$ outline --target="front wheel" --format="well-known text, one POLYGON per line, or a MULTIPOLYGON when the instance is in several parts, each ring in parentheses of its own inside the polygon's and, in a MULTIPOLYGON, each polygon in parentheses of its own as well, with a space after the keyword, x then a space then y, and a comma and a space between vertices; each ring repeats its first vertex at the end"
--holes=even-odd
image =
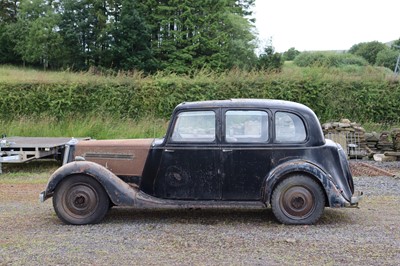
POLYGON ((62 181, 56 188, 53 198, 53 204, 56 214, 64 223, 78 225, 99 223, 103 219, 109 209, 110 203, 109 197, 102 186, 93 178, 83 175, 75 175, 77 176, 72 176, 62 181))
POLYGON ((272 210, 275 216, 281 223, 288 224, 314 224, 321 216, 325 206, 325 196, 320 186, 310 177, 302 175, 297 175, 285 179, 274 189, 271 200, 272 210))

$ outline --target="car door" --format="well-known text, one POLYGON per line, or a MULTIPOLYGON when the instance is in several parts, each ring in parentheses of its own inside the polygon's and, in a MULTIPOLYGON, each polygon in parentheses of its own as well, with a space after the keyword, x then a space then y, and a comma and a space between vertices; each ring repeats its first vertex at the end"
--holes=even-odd
POLYGON ((226 109, 222 111, 223 121, 223 129, 221 149, 222 154, 223 176, 223 200, 259 200, 261 197, 261 189, 263 181, 271 166, 271 156, 273 151, 270 142, 271 137, 270 120, 270 115, 269 111, 263 110, 232 110, 226 109))
POLYGON ((222 191, 221 187, 220 150, 217 137, 219 130, 217 118, 218 109, 212 110, 199 110, 183 111, 175 115, 173 127, 162 152, 162 156, 158 176, 163 184, 164 191, 160 193, 164 198, 173 199, 192 200, 196 199, 201 200, 214 200, 221 199, 222 191))

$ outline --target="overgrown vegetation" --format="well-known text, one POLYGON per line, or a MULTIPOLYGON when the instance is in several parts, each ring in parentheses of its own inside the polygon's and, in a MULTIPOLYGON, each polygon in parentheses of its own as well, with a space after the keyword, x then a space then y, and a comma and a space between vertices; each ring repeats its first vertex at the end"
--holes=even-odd
POLYGON ((77 115, 57 119, 54 117, 43 116, 33 117, 23 116, 8 120, 0 119, 0 133, 10 136, 45 137, 90 137, 96 139, 116 139, 161 137, 165 134, 168 123, 166 119, 158 119, 150 117, 143 117, 139 120, 115 118, 110 115, 95 116, 92 112, 89 116, 77 115))
POLYGON ((295 57, 294 62, 297 65, 301 67, 340 67, 349 65, 364 66, 368 65, 368 62, 362 57, 347 53, 322 52, 304 52, 295 57))
POLYGON ((90 74, 51 73, 25 71, 6 67, 0 68, 0 90, 1 126, 3 133, 10 135, 39 136, 88 136, 99 139, 110 138, 159 137, 165 133, 166 122, 175 106, 181 102, 188 101, 236 98, 270 98, 296 101, 307 105, 314 110, 322 122, 333 121, 345 117, 353 121, 386 124, 399 123, 398 109, 400 111, 400 82, 392 77, 391 71, 373 67, 330 68, 310 67, 300 68, 292 64, 286 64, 281 73, 270 73, 262 71, 247 72, 238 70, 222 73, 215 73, 207 71, 201 71, 188 75, 176 75, 164 73, 144 77, 138 74, 111 76, 98 76, 90 74), (14 76, 21 77, 18 82, 14 76))

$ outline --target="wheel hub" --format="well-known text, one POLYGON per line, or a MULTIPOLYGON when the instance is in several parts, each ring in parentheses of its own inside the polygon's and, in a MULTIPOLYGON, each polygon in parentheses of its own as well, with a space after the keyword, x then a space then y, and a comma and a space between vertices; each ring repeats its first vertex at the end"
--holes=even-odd
POLYGON ((291 204, 295 209, 299 209, 303 207, 301 206, 304 206, 305 202, 304 198, 303 198, 300 196, 293 198, 291 204))
POLYGON ((78 184, 70 188, 66 194, 65 209, 73 215, 86 216, 91 215, 96 208, 98 200, 98 196, 95 190, 91 186, 78 184))
POLYGON ((75 206, 81 208, 85 205, 86 199, 83 195, 78 195, 75 200, 74 203, 75 206))
POLYGON ((314 199, 312 194, 307 188, 301 187, 291 187, 283 193, 280 203, 282 209, 285 214, 289 217, 296 219, 303 219, 311 214, 314 208, 314 199))

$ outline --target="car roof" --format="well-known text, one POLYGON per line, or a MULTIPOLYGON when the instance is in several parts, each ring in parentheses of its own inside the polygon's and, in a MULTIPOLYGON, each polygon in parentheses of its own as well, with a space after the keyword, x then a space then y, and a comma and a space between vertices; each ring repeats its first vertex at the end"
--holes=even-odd
POLYGON ((306 106, 302 104, 290 101, 279 100, 267 99, 231 99, 227 100, 218 100, 206 101, 188 102, 184 102, 175 107, 180 110, 185 109, 190 109, 213 108, 267 108, 274 109, 283 109, 296 111, 310 113, 308 112, 314 113, 311 109, 306 106))

